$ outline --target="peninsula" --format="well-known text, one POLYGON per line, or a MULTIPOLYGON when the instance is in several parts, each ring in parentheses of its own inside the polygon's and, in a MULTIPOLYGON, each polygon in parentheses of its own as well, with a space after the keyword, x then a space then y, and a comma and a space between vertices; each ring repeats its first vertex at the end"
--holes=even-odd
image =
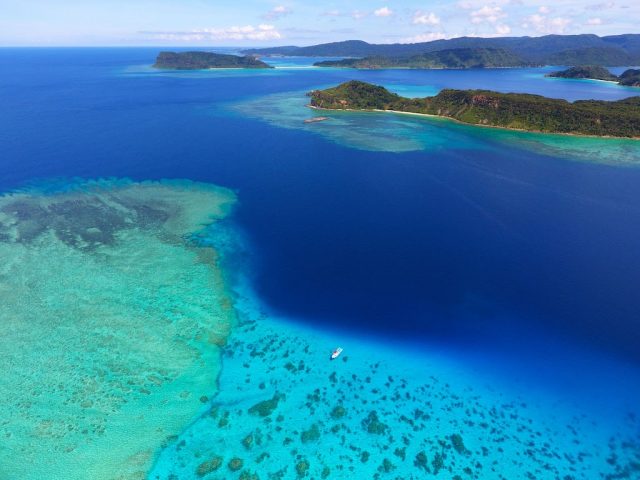
POLYGON ((153 68, 164 69, 192 70, 223 68, 246 68, 257 69, 274 68, 251 55, 241 56, 200 51, 172 52, 168 51, 164 51, 159 53, 153 68))
POLYGON ((629 86, 640 87, 640 69, 628 69, 619 76, 613 74, 603 67, 597 66, 577 66, 561 71, 551 73, 546 76, 550 77, 580 79, 590 79, 612 81, 624 86, 629 86))
POLYGON ((532 63, 524 60, 519 56, 507 50, 500 48, 455 48, 409 56, 370 56, 363 58, 353 58, 334 61, 326 61, 316 62, 314 66, 365 69, 399 68, 414 69, 457 69, 480 68, 502 68, 532 66, 532 63))
POLYGON ((503 93, 485 90, 462 90, 444 89, 437 96, 416 99, 406 98, 390 92, 383 87, 359 81, 350 81, 331 88, 309 92, 311 107, 323 109, 348 110, 390 111, 446 117, 470 124, 539 132, 585 135, 640 138, 640 97, 633 97, 617 101, 607 101, 587 100, 571 102, 531 94, 503 93))

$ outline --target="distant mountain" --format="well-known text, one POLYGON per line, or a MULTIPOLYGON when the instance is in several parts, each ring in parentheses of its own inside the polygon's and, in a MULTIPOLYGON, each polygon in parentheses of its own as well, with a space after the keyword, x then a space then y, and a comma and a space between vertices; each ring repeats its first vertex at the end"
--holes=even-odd
POLYGON ((594 79, 601 80, 616 81, 618 77, 605 68, 600 66, 575 66, 577 67, 572 67, 566 70, 555 72, 548 74, 549 77, 567 78, 576 79, 594 79))
POLYGON ((622 66, 633 65, 636 59, 631 55, 618 47, 589 47, 585 48, 566 50, 552 54, 546 57, 545 63, 551 65, 591 65, 622 66))
POLYGON ((463 37, 445 40, 408 44, 370 44, 364 41, 352 40, 305 47, 282 47, 246 50, 242 53, 262 55, 283 54, 295 56, 328 56, 361 57, 381 56, 392 57, 408 57, 437 51, 464 48, 484 48, 505 49, 520 57, 525 61, 538 64, 551 64, 552 56, 566 52, 564 60, 572 60, 566 65, 579 64, 621 65, 619 61, 628 60, 627 66, 640 63, 640 34, 630 34, 600 37, 591 33, 581 35, 548 35, 540 37, 510 37, 488 38, 463 37), (591 55, 598 53, 602 57, 593 62, 577 61, 590 54, 587 49, 605 49, 600 51, 590 50, 591 55), (627 54, 629 58, 620 56, 621 52, 627 54))
POLYGON ((200 51, 176 52, 163 51, 159 53, 153 68, 166 69, 190 70, 220 68, 272 68, 272 67, 252 56, 241 56, 221 54, 200 51))
POLYGON ((450 68, 455 69, 478 68, 518 67, 530 64, 517 55, 505 49, 483 48, 460 48, 444 50, 406 57, 393 57, 377 56, 358 59, 347 59, 335 61, 326 61, 314 63, 315 66, 366 69, 393 68, 427 69, 450 68))
POLYGON ((387 54, 376 52, 376 46, 360 40, 347 40, 349 41, 336 42, 323 44, 307 47, 280 47, 261 49, 252 49, 241 51, 245 54, 270 55, 309 56, 361 57, 369 55, 382 55, 387 54))
POLYGON ((640 96, 614 101, 581 100, 571 103, 563 100, 528 94, 505 93, 483 90, 462 90, 444 89, 435 96, 423 98, 406 98, 390 92, 383 87, 357 81, 350 81, 329 89, 309 92, 311 107, 323 109, 348 110, 383 110, 441 116, 471 124, 550 133, 568 133, 573 134, 640 138, 640 96))

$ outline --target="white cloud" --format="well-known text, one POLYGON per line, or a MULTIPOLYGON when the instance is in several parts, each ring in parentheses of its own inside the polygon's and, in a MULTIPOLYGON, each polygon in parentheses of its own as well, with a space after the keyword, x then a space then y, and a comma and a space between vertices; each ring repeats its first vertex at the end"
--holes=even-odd
POLYGON ((430 32, 426 33, 420 34, 402 39, 403 43, 417 43, 428 42, 436 40, 444 39, 449 38, 445 34, 438 32, 430 32))
POLYGON ((523 28, 531 28, 540 33, 551 34, 563 34, 567 26, 572 22, 569 18, 559 17, 548 18, 546 15, 534 14, 525 18, 525 22, 522 24, 523 28))
POLYGON ((475 11, 471 12, 471 22, 475 24, 484 23, 482 22, 496 23, 500 19, 506 17, 506 15, 500 6, 495 6, 484 5, 483 7, 475 11))
POLYGON ((369 13, 358 10, 354 10, 351 15, 353 19, 359 20, 366 17, 368 14, 369 13))
POLYGON ((603 23, 602 19, 597 17, 595 18, 589 18, 586 23, 589 25, 593 26, 602 25, 603 23))
POLYGON ((393 15, 393 11, 386 6, 376 10, 373 12, 375 16, 380 17, 387 17, 393 15))
POLYGON ((288 15, 292 13, 291 9, 283 5, 278 5, 270 11, 263 15, 263 18, 270 20, 276 20, 284 16, 288 15))
POLYGON ((263 24, 256 26, 251 25, 239 26, 233 26, 225 28, 212 28, 196 29, 188 31, 176 32, 141 32, 152 35, 152 39, 165 40, 184 41, 188 42, 193 41, 209 41, 213 40, 222 41, 229 40, 240 41, 244 40, 259 41, 277 40, 283 37, 273 25, 263 24))
POLYGON ((322 13, 323 16, 336 17, 338 17, 342 15, 341 11, 336 9, 331 9, 333 10, 328 10, 322 13))
POLYGON ((510 33, 511 33, 511 29, 509 25, 503 24, 497 24, 495 30, 497 35, 506 35, 510 33))
POLYGON ((551 10, 548 6, 544 6, 544 5, 539 7, 538 12, 542 14, 548 14, 552 11, 551 10))
POLYGON ((413 24, 422 25, 437 25, 440 23, 440 19, 434 12, 424 13, 419 11, 415 13, 413 19, 413 24))

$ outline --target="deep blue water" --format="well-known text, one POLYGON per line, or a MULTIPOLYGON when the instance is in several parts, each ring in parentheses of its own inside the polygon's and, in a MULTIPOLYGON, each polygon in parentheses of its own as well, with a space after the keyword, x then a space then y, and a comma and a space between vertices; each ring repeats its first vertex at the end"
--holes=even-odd
POLYGON ((50 178, 123 176, 135 179, 184 178, 215 183, 238 190, 240 205, 233 219, 251 242, 254 286, 262 301, 273 311, 300 321, 344 328, 406 342, 436 338, 454 345, 511 344, 514 350, 527 343, 530 331, 543 331, 640 362, 640 298, 640 169, 576 162, 544 156, 510 145, 475 151, 451 149, 432 152, 390 153, 351 149, 304 131, 281 129, 258 120, 225 113, 224 104, 278 92, 305 90, 355 77, 415 91, 454 87, 478 87, 537 93, 564 98, 621 98, 634 94, 631 90, 597 82, 548 82, 539 70, 435 71, 431 72, 395 71, 361 72, 333 70, 295 69, 252 75, 171 75, 136 72, 135 68, 152 63, 157 49, 0 49, 0 189, 7 190, 50 178))

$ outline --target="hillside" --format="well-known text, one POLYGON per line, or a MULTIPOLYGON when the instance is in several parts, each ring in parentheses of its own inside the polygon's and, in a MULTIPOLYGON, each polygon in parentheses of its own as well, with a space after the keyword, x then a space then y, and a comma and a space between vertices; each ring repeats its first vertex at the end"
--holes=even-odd
POLYGON ((153 68, 166 69, 190 70, 220 68, 250 68, 259 69, 272 67, 252 56, 241 56, 221 54, 200 51, 174 52, 164 51, 159 53, 153 68))
POLYGON ((627 86, 640 87, 640 69, 628 69, 618 77, 619 83, 621 85, 627 86))
POLYGON ((487 38, 465 37, 410 44, 370 44, 363 41, 353 40, 302 47, 281 47, 247 50, 243 53, 261 55, 282 54, 294 56, 330 56, 363 57, 379 56, 392 57, 408 57, 437 51, 464 48, 499 48, 508 50, 525 61, 537 64, 559 64, 552 62, 564 57, 552 57, 562 54, 569 63, 558 63, 569 65, 591 64, 608 65, 632 65, 640 63, 640 34, 630 34, 600 37, 591 33, 581 35, 549 35, 538 37, 509 37, 487 38), (621 51, 634 61, 619 63, 628 58, 621 56, 621 51), (593 54, 599 54, 595 61, 585 61, 590 55, 593 60, 593 54))
POLYGON ((335 61, 326 61, 314 63, 316 66, 366 69, 385 68, 403 68, 426 69, 449 68, 455 69, 478 68, 516 67, 528 65, 522 58, 505 49, 483 48, 462 48, 445 50, 406 57, 393 57, 377 56, 358 59, 347 59, 335 61))
POLYGON ((418 99, 404 98, 381 87, 358 81, 350 81, 333 88, 309 92, 311 106, 324 109, 355 110, 388 110, 441 116, 472 124, 542 132, 640 138, 640 96, 617 101, 577 101, 572 103, 562 100, 527 94, 501 93, 484 90, 442 90, 437 96, 418 99))
POLYGON ((588 47, 584 48, 566 50, 547 56, 544 63, 550 65, 588 65, 611 66, 624 66, 633 65, 636 59, 619 47, 588 47))

